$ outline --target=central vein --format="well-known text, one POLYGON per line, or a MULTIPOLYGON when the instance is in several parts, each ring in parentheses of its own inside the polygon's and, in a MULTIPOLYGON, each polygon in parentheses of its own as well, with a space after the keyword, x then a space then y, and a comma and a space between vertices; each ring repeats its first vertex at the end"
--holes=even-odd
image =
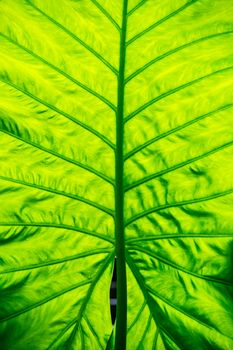
POLYGON ((123 0, 122 24, 120 34, 120 46, 119 65, 118 88, 118 100, 116 116, 116 142, 115 165, 115 177, 116 181, 115 192, 115 224, 116 246, 116 256, 117 278, 117 304, 116 327, 116 335, 115 350, 126 350, 127 313, 127 291, 126 274, 125 251, 124 228, 124 183, 123 179, 124 167, 123 153, 124 131, 124 79, 125 65, 126 43, 127 10, 127 0, 123 0))

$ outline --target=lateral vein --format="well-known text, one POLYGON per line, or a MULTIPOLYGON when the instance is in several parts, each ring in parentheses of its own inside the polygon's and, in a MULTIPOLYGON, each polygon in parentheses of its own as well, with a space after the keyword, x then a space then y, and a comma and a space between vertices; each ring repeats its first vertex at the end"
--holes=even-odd
POLYGON ((0 274, 5 274, 34 269, 41 268, 48 266, 60 264, 62 263, 80 259, 80 258, 87 257, 93 255, 110 253, 111 252, 107 247, 106 249, 102 248, 102 249, 91 250, 87 252, 83 253, 81 253, 66 257, 59 259, 52 260, 30 265, 24 266, 17 268, 13 268, 1 271, 0 270, 0 274))
POLYGON ((86 49, 90 52, 97 58, 115 74, 117 75, 117 71, 115 67, 113 66, 100 54, 76 35, 69 30, 60 23, 58 22, 43 11, 34 4, 29 0, 26 0, 27 3, 33 8, 40 13, 56 26, 63 31, 73 39, 76 41, 86 49))
POLYGON ((42 151, 52 155, 65 161, 72 164, 84 169, 93 174, 112 185, 114 184, 113 180, 102 173, 101 173, 93 168, 86 165, 71 158, 65 156, 50 149, 48 149, 39 144, 37 144, 29 140, 26 140, 17 135, 16 135, 5 130, 0 128, 0 132, 4 133, 12 137, 21 141, 26 144, 28 144, 42 151))
POLYGON ((103 96, 101 95, 97 92, 93 90, 86 85, 79 81, 62 70, 35 53, 23 46, 17 42, 14 41, 1 32, 0 35, 13 44, 26 52, 49 67, 54 70, 58 73, 74 83, 76 85, 86 91, 90 94, 94 96, 110 107, 113 111, 116 111, 116 107, 114 106, 112 102, 111 102, 103 96))
POLYGON ((104 234, 96 233, 80 227, 65 224, 61 224, 42 222, 28 222, 30 223, 24 222, 9 222, 3 223, 5 222, 0 222, 0 226, 10 226, 15 227, 13 226, 20 227, 45 227, 62 229, 69 230, 83 234, 86 234, 100 239, 108 242, 112 244, 114 244, 114 240, 108 237, 109 236, 104 236, 104 234))
POLYGON ((178 238, 182 240, 182 239, 187 238, 193 239, 198 238, 211 238, 215 237, 222 238, 229 238, 233 237, 233 233, 229 234, 197 234, 192 233, 188 234, 165 234, 149 235, 144 237, 132 238, 126 240, 126 245, 130 245, 135 242, 147 241, 152 240, 160 240, 164 239, 168 240, 172 239, 176 239, 178 238))
POLYGON ((206 41, 210 39, 224 35, 232 34, 233 32, 233 31, 225 31, 227 32, 216 33, 197 39, 185 44, 175 48, 157 57, 156 57, 141 67, 134 72, 125 79, 125 84, 126 84, 131 80, 158 61, 163 60, 163 59, 188 47, 199 43, 203 41, 206 41))
POLYGON ((67 113, 48 103, 27 91, 19 87, 13 83, 0 78, 1 82, 10 86, 16 90, 28 96, 32 99, 45 106, 68 119, 87 130, 99 138, 104 142, 108 144, 112 149, 115 149, 115 146, 101 134, 78 120, 71 115, 67 113))
POLYGON ((127 46, 131 44, 136 40, 150 31, 156 27, 157 27, 163 23, 167 20, 173 17, 177 14, 181 12, 199 0, 192 0, 190 1, 189 1, 185 4, 173 12, 156 22, 150 26, 148 27, 144 30, 133 37, 126 43, 127 46))
MULTIPOLYGON (((76 333, 77 333, 80 323, 81 325, 81 320, 85 311, 87 305, 96 285, 101 277, 104 273, 110 264, 111 263, 112 263, 114 258, 115 252, 114 252, 108 256, 105 262, 96 274, 94 278, 93 278, 87 293, 83 303, 80 309, 77 317, 75 321, 75 326, 70 336, 67 350, 72 346, 72 343, 76 333)), ((74 320, 71 322, 71 326, 73 324, 74 320)))
POLYGON ((13 313, 1 319, 0 318, 0 322, 4 322, 8 320, 12 319, 23 314, 36 308, 37 307, 47 303, 52 300, 62 295, 80 287, 91 283, 92 279, 87 279, 87 280, 77 283, 61 291, 57 292, 50 296, 41 300, 36 303, 25 308, 19 311, 13 313))
POLYGON ((161 210, 173 207, 177 207, 185 205, 193 204, 206 201, 225 196, 230 195, 232 192, 233 194, 233 189, 229 189, 229 190, 214 194, 200 198, 189 200, 179 202, 175 203, 167 204, 155 207, 153 207, 141 213, 137 214, 126 221, 125 227, 142 218, 148 215, 161 210))
POLYGON ((132 247, 128 248, 129 252, 131 250, 139 251, 145 254, 154 258, 158 261, 176 270, 181 271, 191 276, 193 276, 200 279, 215 283, 220 284, 226 285, 233 286, 233 283, 229 282, 225 280, 221 280, 213 277, 210 277, 196 273, 185 268, 179 265, 175 265, 175 264, 162 257, 161 257, 154 253, 150 252, 143 248, 138 246, 130 246, 132 247))
POLYGON ((145 4, 147 0, 143 0, 141 1, 127 13, 128 18, 130 16, 144 4, 145 4))
POLYGON ((210 73, 206 75, 193 80, 181 85, 162 94, 152 99, 143 105, 141 106, 133 112, 128 115, 124 120, 124 123, 126 123, 131 119, 141 112, 146 109, 153 104, 158 101, 164 99, 164 98, 173 94, 187 87, 197 83, 200 81, 201 81, 212 76, 232 69, 233 67, 233 66, 229 66, 216 71, 210 73))
MULTIPOLYGON (((101 5, 95 0, 91 0, 91 1, 102 13, 115 27, 120 33, 120 26, 118 24, 105 8, 101 5)), ((117 73, 117 70, 116 71, 117 73)))
POLYGON ((185 161, 177 164, 169 168, 167 168, 158 172, 147 176, 129 185, 125 188, 125 192, 126 192, 136 187, 156 178, 160 176, 176 170, 194 162, 202 159, 222 150, 233 145, 233 141, 231 141, 227 143, 209 151, 205 153, 185 161))
POLYGON ((103 206, 92 201, 77 195, 70 194, 63 191, 61 191, 54 189, 48 188, 42 185, 35 184, 31 183, 28 183, 22 180, 15 179, 0 175, 0 179, 1 179, 8 182, 12 182, 33 188, 59 195, 76 200, 82 202, 99 210, 113 217, 113 211, 103 206))
POLYGON ((148 291, 148 289, 146 285, 140 272, 133 261, 133 260, 127 250, 126 252, 126 260, 129 267, 136 280, 139 287, 143 294, 153 318, 156 325, 159 330, 159 331, 163 331, 168 334, 171 339, 173 340, 174 344, 178 345, 170 334, 164 327, 160 321, 158 317, 158 315, 154 307, 153 299, 152 298, 148 291))

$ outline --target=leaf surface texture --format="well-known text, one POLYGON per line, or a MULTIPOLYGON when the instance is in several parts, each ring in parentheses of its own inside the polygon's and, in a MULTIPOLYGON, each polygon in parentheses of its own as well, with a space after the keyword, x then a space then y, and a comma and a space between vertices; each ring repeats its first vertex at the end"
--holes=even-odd
POLYGON ((166 0, 162 1, 142 0, 82 0, 48 0, 1 0, 0 5, 0 216, 0 342, 2 350, 68 350, 94 350, 114 348, 114 331, 111 326, 109 291, 117 242, 115 233, 118 181, 116 155, 120 156, 123 169, 123 204, 122 209, 127 279, 127 350, 229 350, 233 349, 232 294, 233 219, 232 214, 233 186, 232 160, 233 60, 233 3, 228 0, 166 0), (122 154, 119 153, 119 117, 122 113, 121 141, 122 154))

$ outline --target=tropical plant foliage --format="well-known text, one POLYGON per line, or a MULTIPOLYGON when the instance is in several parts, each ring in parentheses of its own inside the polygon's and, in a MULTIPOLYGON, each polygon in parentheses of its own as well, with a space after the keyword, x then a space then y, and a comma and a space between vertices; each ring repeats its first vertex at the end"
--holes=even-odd
POLYGON ((233 220, 231 212, 233 195, 232 156, 233 134, 232 130, 233 84, 233 2, 229 0, 46 0, 0 0, 0 285, 0 350, 96 350, 110 348, 123 350, 127 332, 127 350, 197 350, 202 349, 233 350, 232 298, 233 220), (109 291, 115 254, 117 256, 118 298, 116 335, 112 330, 109 302, 109 291))

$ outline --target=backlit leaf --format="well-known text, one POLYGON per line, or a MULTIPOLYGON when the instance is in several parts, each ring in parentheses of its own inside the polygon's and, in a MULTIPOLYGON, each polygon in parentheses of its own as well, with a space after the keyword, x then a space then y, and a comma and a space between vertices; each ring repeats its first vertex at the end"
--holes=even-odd
POLYGON ((124 350, 125 337, 128 350, 233 350, 232 284, 233 269, 232 215, 233 183, 232 149, 233 141, 232 117, 233 103, 233 2, 229 0, 58 0, 0 0, 0 305, 0 350, 94 350, 109 349, 124 350), (117 259, 118 305, 116 327, 111 324, 109 293, 115 255, 117 259))

